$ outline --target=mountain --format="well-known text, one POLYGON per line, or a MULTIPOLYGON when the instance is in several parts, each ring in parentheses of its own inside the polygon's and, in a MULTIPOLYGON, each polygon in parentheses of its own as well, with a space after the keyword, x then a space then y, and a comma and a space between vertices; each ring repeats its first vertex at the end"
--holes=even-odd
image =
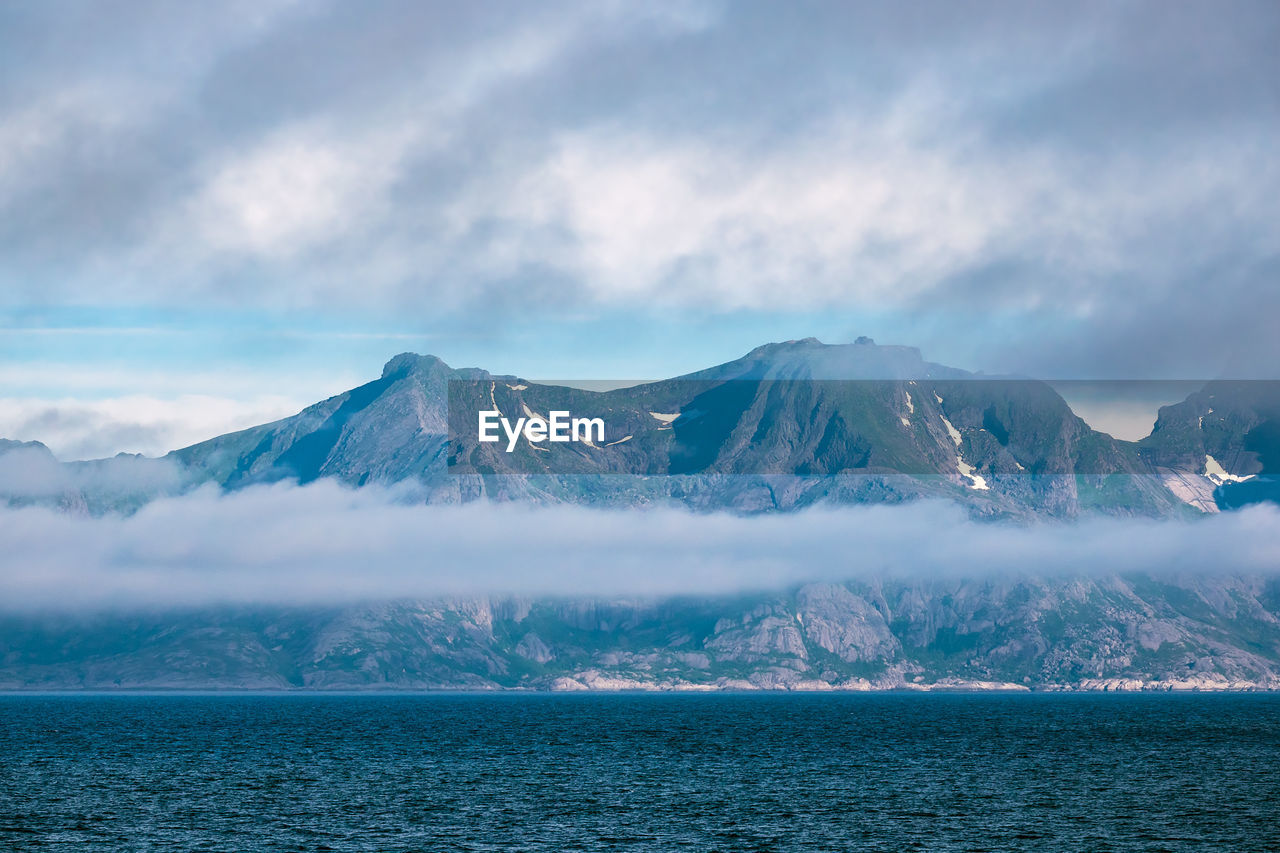
MULTIPOLYGON (((785 511, 821 503, 901 502, 923 497, 950 498, 982 519, 1069 518, 1091 513, 1156 517, 1193 515, 1274 497, 1280 393, 1277 383, 1214 383, 1161 412, 1151 436, 1139 442, 1119 441, 1089 428, 1048 384, 1019 377, 990 377, 928 362, 914 349, 873 344, 827 345, 810 339, 763 345, 731 362, 680 377, 604 392, 540 383, 407 353, 390 360, 379 378, 280 420, 183 448, 160 460, 126 456, 61 464, 39 443, 0 442, 0 497, 11 505, 41 504, 81 513, 132 512, 148 500, 210 484, 229 490, 278 481, 332 478, 352 486, 410 483, 410 494, 427 503, 491 500, 629 507, 668 502, 700 510, 785 511), (601 421, 605 432, 584 443, 479 442, 478 412, 493 410, 510 419, 562 410, 601 421)), ((1046 689, 1280 689, 1280 577, 1195 573, 1144 574, 1092 565, 1071 576, 887 577, 700 598, 581 599, 466 598, 369 602, 333 607, 223 606, 26 614, 0 608, 0 689, 218 688, 855 689, 992 687, 1046 689)))
POLYGON ((987 377, 925 361, 915 348, 877 345, 865 338, 846 346, 807 339, 761 346, 737 360, 685 376, 601 393, 545 384, 473 368, 456 370, 434 357, 404 353, 388 362, 380 378, 277 422, 223 436, 169 454, 194 481, 211 481, 228 488, 283 479, 335 478, 351 485, 417 481, 430 502, 491 498, 625 506, 675 500, 695 508, 749 511, 796 508, 820 502, 893 502, 929 496, 960 500, 982 517, 1074 516, 1087 511, 1166 517, 1204 508, 1169 486, 1167 469, 1202 478, 1190 454, 1153 463, 1138 445, 1091 430, 1045 382, 1011 377, 987 377), (512 450, 476 441, 475 412, 491 408, 513 418, 559 410, 603 420, 609 431, 603 442, 555 446, 522 441, 512 450))
POLYGON ((1161 408, 1152 434, 1138 443, 1141 455, 1170 481, 1183 479, 1179 472, 1198 472, 1208 483, 1214 505, 1231 509, 1264 500, 1280 502, 1280 382, 1254 380, 1213 381, 1180 403, 1161 408))
POLYGON ((0 689, 654 689, 1225 689, 1280 689, 1280 578, 1106 573, 1071 577, 889 578, 715 597, 639 600, 482 598, 387 602, 336 607, 250 607, 51 615, 0 615, 0 689))
POLYGON ((282 480, 333 478, 351 486, 410 482, 424 503, 488 499, 625 507, 672 501, 699 510, 763 511, 796 509, 820 503, 893 503, 928 497, 958 501, 979 518, 1073 517, 1091 513, 1169 518, 1280 498, 1280 382, 1211 383, 1182 403, 1162 409, 1153 434, 1139 442, 1120 441, 1090 428, 1049 384, 1025 378, 986 376, 925 361, 916 348, 878 345, 866 337, 847 345, 826 345, 812 338, 760 346, 739 359, 684 376, 601 393, 474 369, 454 369, 436 357, 404 353, 389 360, 379 378, 282 420, 210 439, 155 460, 134 456, 61 464, 39 443, 0 442, 0 498, 11 505, 39 503, 82 512, 132 511, 150 499, 212 483, 228 490, 282 480), (478 442, 477 412, 494 409, 510 421, 560 410, 603 421, 604 440, 562 444, 478 442))
POLYGON ((132 512, 155 498, 180 494, 196 484, 196 478, 171 463, 134 454, 122 454, 106 459, 60 463, 45 445, 39 442, 18 442, 0 439, 0 503, 13 507, 33 505, 50 506, 69 513, 99 515, 110 512, 132 512))

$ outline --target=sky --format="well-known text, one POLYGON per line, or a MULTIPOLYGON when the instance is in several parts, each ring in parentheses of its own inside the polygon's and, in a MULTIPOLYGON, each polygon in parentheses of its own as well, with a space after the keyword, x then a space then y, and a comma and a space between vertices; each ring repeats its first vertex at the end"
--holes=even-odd
POLYGON ((656 379, 730 360, 764 342, 815 336, 833 344, 862 336, 920 347, 928 359, 970 369, 1071 380, 1275 377, 1280 351, 1280 6, 1273 2, 1091 3, 483 3, 367 2, 49 2, 0 5, 0 436, 47 442, 63 459, 165 450, 284 415, 371 378, 402 350, 531 378, 656 379))

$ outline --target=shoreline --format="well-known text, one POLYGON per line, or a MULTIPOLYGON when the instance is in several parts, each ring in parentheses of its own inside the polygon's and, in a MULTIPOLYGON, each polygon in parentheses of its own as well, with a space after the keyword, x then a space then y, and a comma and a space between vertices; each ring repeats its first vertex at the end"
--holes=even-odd
POLYGON ((1154 683, 1141 687, 1050 685, 997 687, 923 685, 866 688, 829 686, 822 688, 798 687, 723 687, 699 685, 680 686, 610 687, 571 689, 523 687, 478 688, 474 687, 407 687, 329 688, 301 687, 282 688, 262 687, 176 687, 144 686, 132 687, 0 688, 0 698, 24 696, 208 695, 317 696, 491 696, 514 695, 543 696, 632 695, 742 695, 765 696, 800 695, 1006 695, 1160 695, 1280 694, 1280 685, 1236 684, 1220 687, 1177 687, 1154 683))

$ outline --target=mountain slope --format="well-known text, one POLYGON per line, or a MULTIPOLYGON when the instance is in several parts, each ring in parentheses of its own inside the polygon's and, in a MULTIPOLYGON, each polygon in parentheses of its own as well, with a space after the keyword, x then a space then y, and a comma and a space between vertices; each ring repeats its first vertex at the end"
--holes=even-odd
POLYGON ((0 442, 0 499, 11 505, 38 503, 84 512, 131 511, 154 497, 179 493, 206 482, 231 490, 263 482, 333 478, 352 486, 409 483, 422 502, 458 502, 480 498, 625 507, 672 501, 700 510, 786 510, 822 503, 886 503, 933 497, 962 502, 974 516, 987 518, 1072 517, 1091 512, 1158 517, 1200 514, 1264 499, 1280 500, 1280 383, 1213 383, 1182 403, 1162 409, 1154 433, 1139 443, 1120 441, 1089 428, 1048 384, 1029 379, 985 376, 925 361, 916 348, 876 345, 867 338, 846 346, 807 339, 764 345, 733 361, 684 376, 601 393, 448 366, 438 358, 405 353, 390 360, 379 378, 286 418, 174 451, 161 461, 130 457, 60 464, 41 446, 0 442), (510 420, 560 411, 603 420, 607 433, 601 442, 556 444, 478 442, 477 414, 492 409, 510 420))
POLYGON ((0 689, 230 688, 675 689, 870 689, 1001 686, 1037 689, 1203 689, 1280 687, 1280 585, 1275 578, 1104 574, 1069 577, 882 579, 697 599, 453 599, 307 608, 262 607, 52 616, 0 615, 0 689))
POLYGON ((170 454, 196 475, 231 488, 262 481, 334 477, 353 485, 419 480, 428 500, 460 500, 480 496, 622 505, 672 499, 700 508, 783 509, 829 500, 840 502, 897 501, 932 495, 963 500, 980 516, 1072 515, 1091 510, 1149 515, 1179 514, 1184 508, 1132 446, 1091 430, 1047 384, 1029 380, 982 377, 924 361, 912 347, 880 347, 865 339, 854 345, 827 345, 810 339, 761 346, 740 359, 686 376, 602 393, 542 384, 474 369, 454 370, 435 357, 403 354, 390 361, 379 379, 275 423, 214 439, 170 454), (476 412, 491 408, 513 418, 559 410, 604 420, 609 430, 602 444, 538 445, 522 440, 509 454, 502 443, 482 445, 475 437, 476 412))

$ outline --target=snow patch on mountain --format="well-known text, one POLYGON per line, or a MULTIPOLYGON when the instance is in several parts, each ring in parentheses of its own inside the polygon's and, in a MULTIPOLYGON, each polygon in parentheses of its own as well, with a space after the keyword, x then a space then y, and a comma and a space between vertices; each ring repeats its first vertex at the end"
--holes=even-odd
POLYGON ((1255 475, 1246 475, 1244 476, 1234 475, 1228 472, 1217 462, 1212 455, 1206 455, 1205 460, 1205 470, 1204 475, 1218 485, 1221 485, 1227 482, 1239 483, 1250 479, 1255 475))
POLYGON ((945 415, 941 415, 942 421, 948 434, 958 449, 962 443, 962 435, 952 423, 945 415))
MULTIPOLYGON (((990 488, 985 478, 976 473, 976 469, 965 460, 961 454, 957 453, 956 460, 958 468, 961 474, 968 482, 969 487, 975 490, 989 490, 990 488)), ((939 413, 948 434, 958 449, 961 447, 963 439, 959 431, 946 416, 939 413)), ((941 402, 941 398, 937 399, 941 402)))

